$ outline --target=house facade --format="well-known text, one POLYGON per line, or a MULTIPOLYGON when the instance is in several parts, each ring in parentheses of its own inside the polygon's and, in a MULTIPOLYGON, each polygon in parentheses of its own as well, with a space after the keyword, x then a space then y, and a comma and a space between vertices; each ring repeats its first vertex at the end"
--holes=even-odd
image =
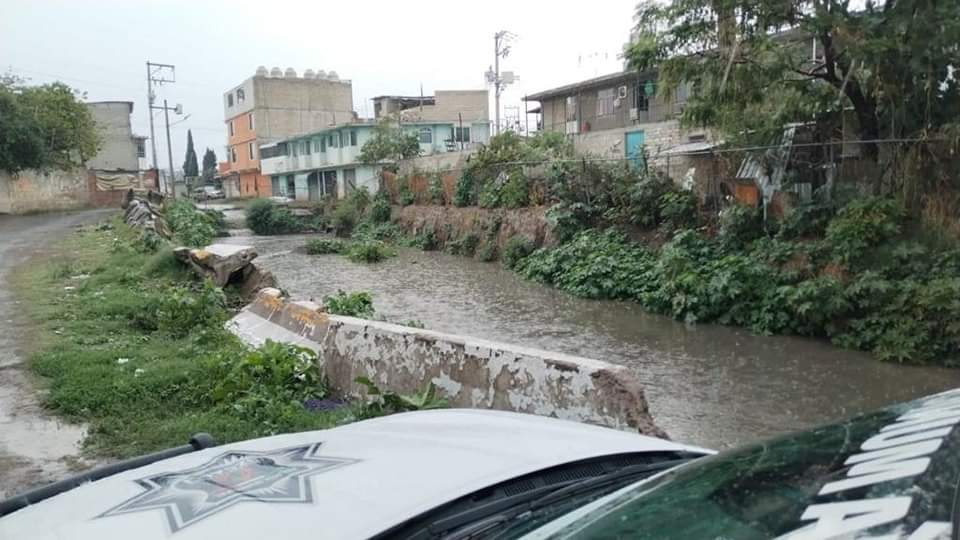
MULTIPOLYGON (((375 194, 379 188, 380 165, 359 162, 359 154, 364 144, 373 137, 378 122, 373 120, 358 120, 337 126, 306 133, 264 145, 259 148, 262 174, 270 179, 271 190, 267 195, 284 196, 303 201, 318 201, 325 196, 344 197, 360 186, 375 194)), ((401 130, 419 137, 421 155, 427 156, 459 151, 459 146, 452 148, 449 140, 462 132, 468 146, 488 141, 487 124, 478 123, 476 130, 471 129, 475 124, 461 128, 460 123, 431 120, 401 124, 401 130)))
POLYGON ((101 140, 101 145, 96 155, 86 163, 90 169, 106 171, 138 171, 146 169, 145 137, 133 135, 131 117, 134 105, 131 101, 86 102, 86 104, 96 124, 101 140))
POLYGON ((254 75, 223 94, 224 119, 227 131, 226 162, 220 169, 225 188, 241 197, 269 196, 272 190, 270 175, 262 174, 258 150, 260 146, 298 134, 316 130, 340 123, 352 121, 355 117, 353 110, 352 85, 350 81, 340 79, 335 72, 325 73, 306 70, 301 78, 291 67, 282 72, 278 67, 269 70, 261 66, 254 75))
POLYGON ((432 96, 380 96, 373 98, 375 119, 399 122, 405 126, 415 126, 421 143, 421 154, 428 155, 441 152, 468 150, 488 141, 490 136, 489 101, 489 94, 487 90, 439 90, 432 96))
POLYGON ((570 137, 577 152, 607 158, 620 157, 629 160, 642 160, 644 155, 660 155, 679 145, 704 142, 708 136, 704 130, 681 130, 678 118, 686 104, 689 88, 683 85, 669 98, 659 95, 657 87, 657 74, 653 72, 624 71, 544 91, 524 97, 525 101, 539 102, 542 117, 541 130, 563 133, 570 137))

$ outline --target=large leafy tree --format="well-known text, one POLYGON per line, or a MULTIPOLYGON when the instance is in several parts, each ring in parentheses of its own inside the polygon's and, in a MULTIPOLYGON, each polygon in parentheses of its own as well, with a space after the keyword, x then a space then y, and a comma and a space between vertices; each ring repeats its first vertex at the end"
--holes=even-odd
POLYGON ((365 142, 358 157, 362 163, 371 164, 387 161, 394 162, 418 156, 420 152, 418 135, 406 132, 396 125, 384 120, 376 126, 373 136, 365 142))
POLYGON ((101 138, 94 119, 88 108, 79 100, 83 96, 60 82, 36 86, 26 86, 21 79, 9 75, 0 77, 0 169, 16 172, 26 168, 70 168, 81 165, 94 156, 99 149, 101 138))
POLYGON ((207 147, 202 159, 202 175, 205 182, 211 182, 216 174, 217 166, 217 158, 215 152, 211 149, 207 147))
POLYGON ((185 156, 185 160, 183 165, 184 177, 195 177, 199 176, 198 158, 194 148, 194 145, 191 130, 188 130, 187 146, 185 156))
MULTIPOLYGON (((837 120, 841 110, 852 110, 860 141, 933 136, 957 121, 960 111, 960 94, 952 66, 960 66, 960 3, 955 0, 867 0, 866 5, 855 9, 849 0, 674 0, 669 3, 646 1, 637 7, 635 39, 624 52, 631 66, 639 70, 659 69, 659 93, 670 96, 681 84, 691 84, 692 94, 682 116, 684 124, 714 126, 729 140, 753 138, 753 142, 767 140, 787 122, 832 119, 837 120)), ((864 144, 865 155, 877 161, 881 154, 877 144, 864 144)))

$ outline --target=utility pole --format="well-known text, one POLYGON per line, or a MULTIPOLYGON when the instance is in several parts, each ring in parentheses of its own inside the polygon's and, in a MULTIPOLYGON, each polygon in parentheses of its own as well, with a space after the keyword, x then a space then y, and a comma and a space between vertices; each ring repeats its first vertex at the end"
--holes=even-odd
POLYGON ((153 110, 159 108, 154 106, 156 96, 154 90, 154 84, 158 85, 175 82, 175 66, 168 64, 154 63, 147 61, 148 105, 147 110, 149 119, 151 148, 152 152, 152 162, 153 168, 159 172, 153 114, 153 110))
POLYGON ((505 71, 501 76, 499 61, 501 57, 506 58, 510 51, 510 46, 504 44, 516 36, 506 30, 502 30, 494 34, 495 48, 495 56, 494 65, 486 72, 486 81, 494 86, 495 100, 495 114, 494 135, 499 134, 500 130, 500 100, 501 94, 504 88, 518 79, 513 72, 505 71))
MULTIPOLYGON (((168 154, 170 177, 175 185, 175 177, 172 153, 172 149, 170 133, 169 112, 169 107, 165 98, 163 107, 165 119, 166 138, 168 154)), ((171 189, 172 192, 175 198, 175 189, 171 189)))

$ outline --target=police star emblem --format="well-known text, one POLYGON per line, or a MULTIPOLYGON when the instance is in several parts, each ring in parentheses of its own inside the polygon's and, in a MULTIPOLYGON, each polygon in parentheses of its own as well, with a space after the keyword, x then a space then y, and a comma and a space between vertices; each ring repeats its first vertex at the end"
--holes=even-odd
POLYGON ((322 443, 264 452, 235 451, 222 454, 200 466, 182 471, 165 473, 136 480, 146 491, 103 513, 98 518, 163 509, 172 534, 237 504, 250 502, 265 503, 313 503, 311 476, 357 462, 356 460, 317 455, 322 443))

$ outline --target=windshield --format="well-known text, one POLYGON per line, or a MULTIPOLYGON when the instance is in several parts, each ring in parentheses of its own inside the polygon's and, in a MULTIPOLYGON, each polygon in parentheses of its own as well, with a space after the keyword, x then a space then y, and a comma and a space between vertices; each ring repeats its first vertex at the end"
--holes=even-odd
POLYGON ((960 419, 960 394, 951 393, 785 438, 702 459, 662 475, 649 482, 636 484, 597 502, 534 534, 530 538, 621 539, 633 538, 706 539, 826 538, 837 532, 887 534, 897 539, 923 527, 924 538, 948 538, 957 482, 960 477, 960 457, 956 452, 960 434, 952 428, 960 419))

